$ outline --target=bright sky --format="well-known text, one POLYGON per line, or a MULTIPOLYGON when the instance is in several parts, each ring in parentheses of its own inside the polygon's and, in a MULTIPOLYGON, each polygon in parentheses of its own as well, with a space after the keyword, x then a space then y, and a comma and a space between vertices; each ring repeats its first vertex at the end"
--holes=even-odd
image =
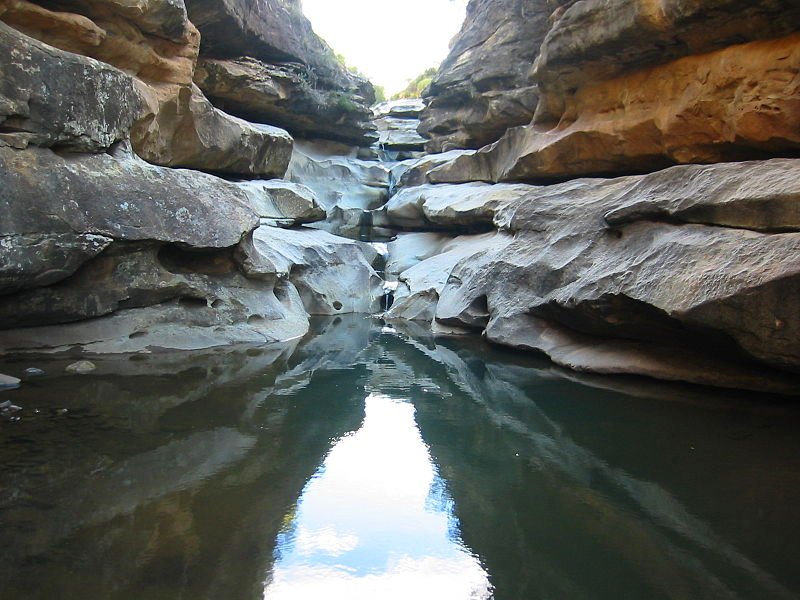
POLYGON ((302 0, 304 12, 312 23, 315 31, 338 53, 344 55, 349 65, 356 67, 368 76, 374 84, 385 86, 388 96, 402 90, 409 81, 431 66, 438 66, 447 55, 449 41, 459 30, 464 18, 467 0, 344 0, 302 0))

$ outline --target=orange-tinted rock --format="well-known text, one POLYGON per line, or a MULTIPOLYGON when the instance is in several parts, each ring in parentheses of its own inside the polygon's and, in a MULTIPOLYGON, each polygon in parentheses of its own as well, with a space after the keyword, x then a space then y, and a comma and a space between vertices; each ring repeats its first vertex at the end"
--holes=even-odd
POLYGON ((53 11, 25 0, 0 0, 0 19, 30 36, 60 49, 98 59, 145 80, 181 84, 190 84, 198 55, 200 36, 192 24, 187 21, 181 40, 176 41, 148 33, 136 23, 103 5, 97 5, 97 12, 91 14, 91 18, 78 13, 53 11))
POLYGON ((584 175, 613 174, 648 171, 679 163, 707 163, 794 154, 800 151, 800 33, 782 38, 748 43, 701 55, 689 56, 666 64, 638 70, 609 80, 583 86, 572 96, 565 98, 564 113, 559 123, 548 131, 536 125, 511 129, 501 140, 470 157, 463 157, 432 172, 429 177, 432 182, 483 180, 492 181, 554 179, 584 175))

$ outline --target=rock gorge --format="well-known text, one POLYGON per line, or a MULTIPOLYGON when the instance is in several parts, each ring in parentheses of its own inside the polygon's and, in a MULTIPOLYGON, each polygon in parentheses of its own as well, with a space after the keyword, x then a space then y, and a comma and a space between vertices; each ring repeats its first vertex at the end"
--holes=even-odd
POLYGON ((384 319, 427 322, 437 334, 483 333, 491 343, 543 353, 560 366, 592 373, 635 375, 744 389, 800 394, 800 8, 792 0, 470 0, 466 21, 423 99, 375 106, 372 85, 346 69, 305 20, 298 0, 139 0, 0 0, 0 351, 143 352, 166 348, 190 350, 237 342, 262 343, 295 338, 307 332, 309 314, 384 313, 384 319), (364 240, 388 241, 386 256, 364 240), (390 309, 383 304, 385 289, 396 290, 390 309))

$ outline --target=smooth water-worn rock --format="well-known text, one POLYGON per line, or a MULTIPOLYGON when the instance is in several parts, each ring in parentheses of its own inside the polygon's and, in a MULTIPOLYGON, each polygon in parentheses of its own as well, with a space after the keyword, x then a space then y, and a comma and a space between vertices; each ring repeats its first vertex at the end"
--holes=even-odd
POLYGON ((338 234, 358 238, 365 211, 380 208, 386 201, 389 194, 389 169, 381 163, 359 159, 355 148, 329 142, 318 142, 296 141, 286 178, 310 188, 327 214, 326 222, 317 225, 338 234))
MULTIPOLYGON (((446 282, 439 290, 435 317, 439 323, 483 330, 494 341, 555 354, 560 343, 548 343, 557 330, 571 348, 594 347, 571 365, 559 350, 561 364, 587 370, 626 372, 709 383, 736 387, 735 369, 724 366, 758 362, 793 371, 800 367, 800 323, 789 301, 800 293, 800 273, 796 264, 800 243, 795 212, 797 160, 775 160, 763 162, 675 167, 652 175, 603 180, 584 179, 550 186, 511 186, 515 193, 508 199, 486 187, 485 206, 479 204, 481 186, 427 186, 417 192, 412 188, 400 193, 425 198, 423 204, 408 203, 418 215, 427 204, 434 208, 438 226, 459 231, 473 214, 477 224, 492 219, 501 232, 494 246, 476 247, 450 266, 446 282), (722 361, 718 369, 676 359, 675 348, 690 345, 699 356, 722 361), (632 361, 625 358, 650 347, 648 360, 632 361), (468 210, 459 210, 458 191, 461 187, 468 210), (604 346, 608 339, 626 342, 604 346), (658 369, 659 355, 665 362, 658 369)), ((764 375, 750 375, 749 388, 766 386, 764 375)), ((430 262, 431 273, 443 268, 440 262, 430 262)), ((412 269, 424 274, 426 259, 412 269)))
POLYGON ((404 188, 391 198, 385 208, 390 223, 396 226, 411 229, 432 229, 441 228, 450 230, 492 228, 496 209, 504 203, 511 202, 529 193, 530 186, 523 184, 501 184, 471 183, 458 186, 440 186, 426 185, 404 188))
POLYGON ((378 144, 383 151, 422 151, 425 146, 426 140, 416 132, 420 122, 419 117, 425 105, 421 99, 404 99, 381 103, 373 108, 374 119, 379 135, 378 144))
POLYGON ((346 239, 316 229, 282 229, 270 227, 260 227, 241 246, 239 256, 241 267, 248 277, 255 279, 277 279, 290 281, 298 290, 308 313, 320 315, 328 315, 348 313, 372 313, 377 309, 378 301, 382 294, 382 281, 371 265, 377 257, 375 250, 367 244, 346 239))
POLYGON ((288 129, 292 134, 300 137, 327 138, 357 145, 371 145, 377 138, 366 98, 361 97, 355 80, 349 90, 327 89, 316 86, 306 66, 295 63, 272 64, 245 56, 227 60, 203 58, 199 63, 194 78, 196 83, 217 106, 232 114, 254 121, 269 123, 288 129))
POLYGON ((93 362, 86 360, 82 360, 69 364, 64 370, 69 373, 80 374, 87 374, 96 370, 97 366, 93 362))
POLYGON ((131 77, 115 68, 92 59, 61 51, 22 34, 0 22, 0 55, 4 56, 0 64, 0 140, 22 148, 30 144, 63 149, 76 152, 96 152, 101 151, 128 137, 131 126, 144 110, 144 105, 131 77))
POLYGON ((507 128, 530 123, 537 104, 537 91, 529 72, 547 30, 551 4, 536 0, 470 0, 464 25, 452 44, 449 55, 442 64, 425 94, 427 103, 419 130, 422 135, 430 139, 427 146, 429 152, 438 152, 466 148, 479 148, 500 138, 507 128))
POLYGON ((258 219, 244 191, 236 185, 203 173, 156 167, 121 153, 119 159, 105 154, 59 156, 48 149, 31 148, 24 150, 0 147, 0 211, 5 216, 0 223, 3 294, 24 288, 51 284, 72 274, 80 265, 98 254, 115 240, 175 243, 197 248, 222 248, 236 245, 245 234, 258 225, 258 219))

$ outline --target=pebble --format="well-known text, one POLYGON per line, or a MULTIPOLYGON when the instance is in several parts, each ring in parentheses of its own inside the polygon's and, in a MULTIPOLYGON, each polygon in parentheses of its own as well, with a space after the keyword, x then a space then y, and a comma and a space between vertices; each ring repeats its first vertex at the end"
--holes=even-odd
POLYGON ((23 373, 26 377, 36 377, 45 375, 45 371, 41 369, 33 367, 25 369, 23 373))
POLYGON ((71 364, 66 367, 66 371, 70 373, 85 374, 89 373, 95 370, 96 366, 93 362, 86 360, 82 360, 71 364))
POLYGON ((0 389, 7 388, 15 388, 19 386, 21 380, 15 377, 14 377, 0 373, 0 389))

